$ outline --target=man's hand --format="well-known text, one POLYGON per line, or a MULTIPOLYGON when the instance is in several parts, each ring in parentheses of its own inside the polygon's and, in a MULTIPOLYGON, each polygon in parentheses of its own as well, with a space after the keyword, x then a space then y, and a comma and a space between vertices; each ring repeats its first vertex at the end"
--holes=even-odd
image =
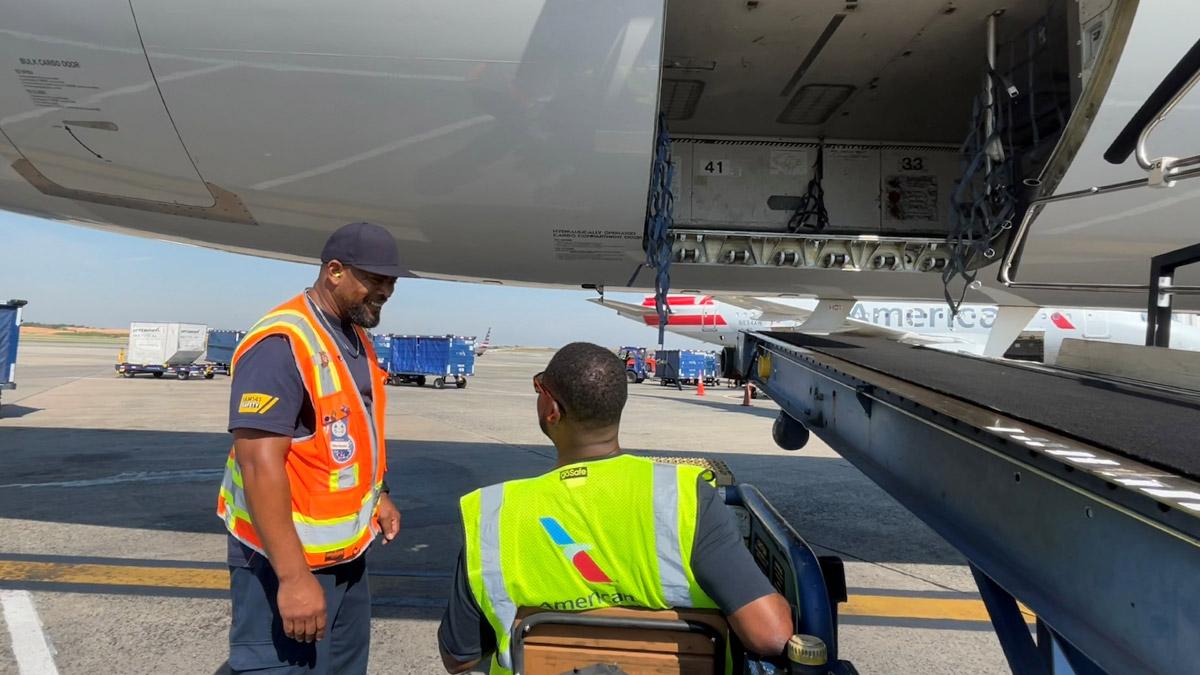
POLYGON ((284 632, 290 638, 304 643, 324 638, 326 623, 326 607, 323 589, 311 572, 293 521, 290 485, 285 466, 287 454, 290 450, 291 438, 254 429, 234 429, 236 459, 241 468, 249 509, 271 565, 279 580, 277 603, 284 632))
POLYGON ((306 571, 294 577, 281 578, 277 595, 277 602, 285 634, 291 639, 302 642, 313 642, 324 638, 326 627, 326 604, 323 590, 312 572, 306 571))
POLYGON ((385 545, 394 539, 397 535, 400 529, 401 519, 401 514, 390 498, 389 494, 382 494, 380 498, 377 517, 377 520, 383 536, 383 544, 385 545))

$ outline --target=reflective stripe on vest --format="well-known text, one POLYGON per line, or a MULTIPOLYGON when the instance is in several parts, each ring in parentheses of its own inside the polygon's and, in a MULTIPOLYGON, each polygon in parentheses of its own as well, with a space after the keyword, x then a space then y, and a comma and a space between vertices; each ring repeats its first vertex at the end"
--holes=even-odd
MULTIPOLYGON (((681 545, 681 508, 696 510, 694 490, 688 490, 691 506, 681 506, 680 479, 695 481, 699 471, 694 468, 636 460, 653 465, 644 475, 652 481, 649 501, 641 507, 653 509, 653 544, 655 548, 653 557, 641 556, 645 561, 643 569, 650 571, 657 566, 657 580, 661 597, 671 607, 715 606, 700 590, 693 592, 694 581, 686 558, 690 555, 690 543, 685 549, 681 545)), ((477 524, 464 510, 464 525, 468 549, 468 576, 475 558, 471 550, 473 542, 478 544, 478 560, 481 588, 473 587, 471 592, 484 596, 476 599, 497 637, 497 652, 492 672, 511 671, 511 630, 518 610, 505 579, 501 539, 505 484, 496 484, 478 491, 477 524)), ((694 536, 695 519, 694 512, 687 522, 694 536)), ((513 561, 509 564, 536 564, 536 560, 513 561)), ((464 498, 464 507, 470 508, 472 494, 464 498)), ((507 550, 514 551, 514 544, 510 543, 507 550)), ((518 480, 513 489, 521 489, 518 480)))
POLYGON ((512 669, 508 632, 511 628, 516 617, 516 608, 505 585, 501 560, 500 537, 500 511, 503 504, 503 484, 497 484, 483 488, 480 498, 479 542, 484 590, 487 595, 498 626, 505 627, 506 633, 503 637, 503 645, 499 643, 496 658, 505 669, 512 669))
POLYGON ((278 327, 284 328, 304 345, 310 356, 314 378, 318 391, 314 393, 319 397, 325 397, 341 390, 340 379, 335 369, 322 366, 320 355, 326 353, 313 327, 305 316, 293 310, 278 310, 267 315, 254 326, 243 339, 247 343, 258 335, 278 327))
MULTIPOLYGON (((292 479, 292 520, 310 567, 317 568, 352 560, 366 550, 377 531, 374 518, 381 487, 380 479, 386 465, 380 439, 386 402, 381 373, 376 370, 374 349, 359 328, 354 329, 363 346, 373 398, 374 410, 368 410, 359 385, 312 301, 301 294, 269 313, 247 334, 234 357, 234 367, 247 350, 269 335, 288 336, 295 363, 314 409, 316 425, 311 436, 292 439, 286 463, 292 479), (349 457, 336 456, 334 441, 345 442, 334 435, 333 425, 341 420, 349 431, 349 457), (371 461, 369 482, 359 480, 363 461, 371 461)), ((217 511, 231 533, 248 546, 263 553, 260 540, 254 528, 235 451, 231 450, 219 494, 217 511)))
POLYGON ((692 603, 688 580, 684 567, 685 562, 680 549, 679 516, 679 498, 676 466, 655 462, 653 474, 654 485, 653 492, 656 548, 662 592, 668 603, 674 607, 687 607, 692 603))
MULTIPOLYGON (((368 413, 368 418, 372 423, 368 425, 372 464, 371 485, 377 485, 381 482, 379 455, 380 440, 377 435, 377 429, 374 423, 374 416, 370 414, 357 382, 352 381, 352 390, 361 408, 368 413)), ((351 327, 358 339, 368 364, 368 378, 372 377, 372 373, 377 363, 377 358, 373 348, 373 343, 361 328, 355 326, 351 327)), ((318 354, 315 358, 319 372, 332 374, 334 382, 335 391, 340 390, 340 381, 334 368, 323 368, 319 366, 320 358, 318 354)), ((322 317, 321 311, 305 293, 303 297, 312 315, 318 317, 322 317)), ((337 345, 336 337, 322 326, 322 328, 336 349, 337 345)), ((294 312, 289 312, 302 320, 307 326, 308 322, 306 317, 294 312)), ((383 393, 377 390, 372 381, 372 390, 377 397, 383 393)), ((373 401, 373 405, 380 405, 384 401, 373 401)), ((353 374, 351 370, 351 378, 353 381, 353 374)))
MULTIPOLYGON (((350 546, 361 537, 371 525, 375 503, 373 489, 367 493, 357 514, 332 519, 316 519, 293 513, 293 523, 306 551, 317 553, 322 553, 350 546)), ((227 470, 221 486, 221 494, 226 504, 226 522, 230 527, 234 517, 249 521, 249 511, 246 503, 241 475, 235 461, 231 458, 227 462, 227 470)))

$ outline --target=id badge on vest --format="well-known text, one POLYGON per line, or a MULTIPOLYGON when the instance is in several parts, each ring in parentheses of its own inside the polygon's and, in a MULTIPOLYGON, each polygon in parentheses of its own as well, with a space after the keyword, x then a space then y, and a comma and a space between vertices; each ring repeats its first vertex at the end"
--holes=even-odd
POLYGON ((349 417, 348 412, 345 417, 334 419, 326 425, 329 438, 329 445, 332 459, 339 464, 345 464, 353 460, 356 450, 355 442, 350 434, 348 421, 349 417))

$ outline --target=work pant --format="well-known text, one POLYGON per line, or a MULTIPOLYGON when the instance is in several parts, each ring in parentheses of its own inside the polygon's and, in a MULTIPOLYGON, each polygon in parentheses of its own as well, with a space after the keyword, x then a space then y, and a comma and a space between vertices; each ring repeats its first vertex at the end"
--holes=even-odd
POLYGON ((370 638, 370 593, 364 555, 353 561, 313 571, 324 592, 326 607, 326 637, 314 643, 304 643, 293 640, 284 634, 277 605, 278 579, 267 559, 260 554, 252 554, 243 566, 231 566, 232 623, 230 633, 229 665, 232 673, 256 673, 267 670, 273 675, 350 675, 366 673, 370 638))

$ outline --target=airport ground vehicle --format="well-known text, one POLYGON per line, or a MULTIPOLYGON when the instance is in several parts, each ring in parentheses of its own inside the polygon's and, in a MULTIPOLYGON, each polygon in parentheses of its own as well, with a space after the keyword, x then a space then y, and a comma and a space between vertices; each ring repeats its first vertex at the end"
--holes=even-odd
POLYGON ((656 355, 656 375, 663 386, 680 385, 696 385, 702 379, 706 385, 719 384, 716 359, 712 353, 696 350, 659 350, 656 355))
POLYGON ((434 388, 440 389, 451 383, 459 389, 467 387, 467 378, 474 375, 475 353, 474 338, 448 335, 436 336, 379 335, 372 337, 379 363, 388 373, 388 384, 412 383, 424 387, 431 378, 434 388))
POLYGON ((1183 638, 1200 626, 1200 613, 1191 601, 1200 591, 1200 464, 1184 437, 1200 426, 1197 390, 1185 388, 1176 358, 1199 364, 1192 352, 1073 340, 1064 341, 1062 357, 1070 369, 950 353, 873 338, 776 332, 744 334, 739 357, 742 371, 783 409, 773 429, 776 442, 785 449, 801 448, 813 432, 966 555, 1008 661, 1015 673, 1093 673, 1184 672, 1200 661, 1200 645, 1183 638), (1156 384, 1144 370, 1135 374, 1124 367, 1156 361, 1168 364, 1156 384), (1034 642, 1018 601, 1035 614, 1038 639, 1034 642), (1052 651, 1071 666, 1049 663, 1052 651))
POLYGON ((626 378, 629 383, 641 383, 651 375, 651 371, 646 348, 640 347, 625 346, 618 349, 617 356, 626 364, 626 378))
POLYGON ((206 379, 213 379, 217 371, 211 364, 190 364, 168 365, 146 364, 118 363, 115 367, 117 373, 123 377, 130 378, 140 374, 146 374, 156 378, 170 376, 180 380, 187 380, 197 376, 206 379))
POLYGON ((128 347, 120 353, 115 369, 122 377, 131 378, 139 374, 146 374, 159 378, 169 375, 181 380, 197 377, 212 379, 216 369, 210 364, 196 362, 205 353, 208 334, 206 325, 198 324, 155 322, 133 322, 130 326, 128 347))
MULTIPOLYGON (((965 555, 1011 669, 1016 673, 1079 673, 1186 672, 1200 662, 1200 644, 1185 638, 1200 628, 1200 612, 1191 601, 1200 591, 1200 465, 1190 437, 1200 425, 1200 360, 1195 352, 1170 349, 1176 297, 1195 294, 1197 288, 1176 283, 1177 275, 1200 263, 1200 243, 1149 256, 1144 346, 1066 338, 1053 366, 948 353, 869 336, 821 336, 792 332, 748 332, 739 336, 738 368, 782 407, 772 432, 779 447, 799 450, 814 432, 965 555), (1018 602, 1035 615, 1035 639, 1018 602)), ((1135 154, 1149 177, 1121 187, 1093 188, 1065 199, 1080 199, 1109 190, 1174 184, 1162 171, 1176 159, 1148 160, 1145 140, 1200 79, 1200 40, 1196 42, 1111 142, 1104 157, 1116 165, 1135 154)), ((1084 234, 1076 243, 1089 246, 1095 241, 1084 234)), ((1200 158, 1178 160, 1191 167, 1200 158)))
POLYGON ((0 305, 0 397, 4 390, 16 388, 15 376, 21 324, 22 309, 27 303, 23 300, 12 300, 0 305))

